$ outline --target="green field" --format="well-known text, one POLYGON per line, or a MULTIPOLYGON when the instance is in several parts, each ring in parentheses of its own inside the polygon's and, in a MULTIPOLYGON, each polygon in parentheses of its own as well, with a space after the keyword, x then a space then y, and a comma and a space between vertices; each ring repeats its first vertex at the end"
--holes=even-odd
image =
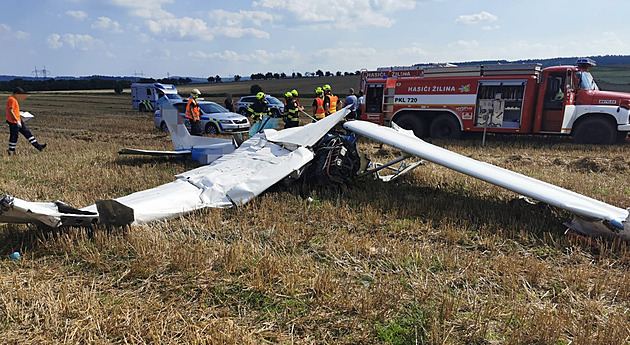
MULTIPOLYGON (((7 344, 558 344, 628 344, 630 299, 629 253, 627 242, 566 236, 563 222, 571 219, 565 212, 518 201, 519 195, 429 163, 389 185, 367 177, 340 188, 314 188, 298 185, 274 188, 241 208, 204 210, 166 221, 120 229, 66 229, 54 231, 33 226, 0 224, 0 339, 7 344), (22 252, 21 261, 11 261, 8 256, 14 251, 22 252)), ((0 155, 0 191, 31 201, 63 201, 79 208, 93 203, 96 198, 114 198, 172 181, 174 175, 198 166, 193 162, 159 158, 118 156, 119 148, 172 149, 168 135, 153 128, 152 114, 133 112, 129 95, 101 94, 32 94, 21 106, 37 116, 27 123, 40 142, 49 144, 44 152, 38 152, 20 137, 17 156, 0 155)), ((624 208, 630 206, 628 145, 602 146, 573 145, 568 137, 490 136, 483 148, 479 138, 433 143, 464 155, 528 175, 624 208)), ((375 161, 386 162, 400 152, 363 141, 359 148, 375 161)), ((263 86, 271 92, 297 87, 272 80, 263 86)), ((235 85, 234 95, 249 87, 244 82, 210 86, 220 88, 235 85)), ((8 126, 2 126, 0 137, 8 138, 8 126)), ((352 84, 333 84, 333 91, 352 84)), ((299 89, 314 86, 300 83, 299 89)))

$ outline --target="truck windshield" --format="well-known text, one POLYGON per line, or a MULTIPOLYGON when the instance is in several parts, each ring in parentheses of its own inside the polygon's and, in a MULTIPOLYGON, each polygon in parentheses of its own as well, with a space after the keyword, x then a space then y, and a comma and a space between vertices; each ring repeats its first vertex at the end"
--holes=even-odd
POLYGON ((599 89, 594 79, 590 73, 591 72, 582 71, 580 71, 576 73, 579 81, 579 88, 585 90, 599 90, 599 89))

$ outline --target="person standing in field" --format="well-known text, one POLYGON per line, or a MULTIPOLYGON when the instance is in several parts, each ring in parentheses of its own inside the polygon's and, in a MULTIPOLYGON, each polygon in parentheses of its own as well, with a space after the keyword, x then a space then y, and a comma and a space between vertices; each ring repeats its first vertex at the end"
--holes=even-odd
POLYGON ((327 84, 322 87, 322 91, 323 90, 325 95, 324 99, 324 103, 325 115, 327 116, 336 112, 337 110, 338 101, 338 97, 332 94, 330 85, 327 84))
POLYGON ((229 112, 234 112, 234 109, 232 95, 230 94, 226 94, 226 97, 224 101, 225 107, 229 112))
POLYGON ((316 96, 314 99, 312 104, 313 108, 313 113, 316 120, 320 120, 324 118, 326 114, 324 106, 324 93, 321 87, 319 87, 315 90, 316 96))
POLYGON ((20 114, 19 101, 23 101, 27 96, 25 91, 20 87, 16 87, 13 91, 12 95, 8 97, 6 107, 6 121, 9 126, 9 145, 8 154, 11 155, 11 154, 15 155, 16 151, 15 152, 19 132, 36 148, 41 152, 48 144, 39 144, 38 142, 24 123, 21 118, 20 114))
POLYGON ((299 116, 298 112, 299 110, 297 105, 294 99, 292 92, 286 92, 285 95, 286 101, 286 105, 284 109, 283 119, 285 123, 285 128, 299 127, 299 116))
POLYGON ((265 92, 258 92, 256 96, 256 101, 249 105, 247 109, 249 116, 252 120, 252 125, 262 120, 264 116, 271 116, 265 96, 265 92))
POLYGON ((291 92, 293 97, 293 99, 295 102, 299 111, 303 111, 304 109, 305 108, 301 106, 298 99, 298 91, 295 89, 294 88, 291 92))
POLYGON ((365 100, 363 89, 359 91, 359 96, 357 100, 357 119, 362 120, 362 111, 363 113, 362 105, 364 104, 365 100))
POLYGON ((356 119, 357 115, 357 111, 356 110, 358 101, 353 88, 349 88, 349 94, 346 98, 344 102, 345 106, 350 106, 349 111, 350 109, 350 112, 346 118, 349 119, 356 119))
POLYGON ((197 102, 197 99, 201 93, 198 89, 193 89, 190 94, 190 96, 186 108, 185 118, 189 119, 191 130, 191 134, 197 136, 201 136, 202 134, 200 118, 200 111, 199 106, 197 102))

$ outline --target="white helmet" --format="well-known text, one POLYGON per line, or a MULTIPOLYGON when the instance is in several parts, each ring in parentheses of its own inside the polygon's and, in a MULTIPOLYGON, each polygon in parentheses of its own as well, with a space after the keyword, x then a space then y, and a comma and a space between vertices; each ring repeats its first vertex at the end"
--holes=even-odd
POLYGON ((198 96, 202 94, 201 93, 198 89, 194 88, 196 89, 192 89, 191 94, 192 95, 198 96))

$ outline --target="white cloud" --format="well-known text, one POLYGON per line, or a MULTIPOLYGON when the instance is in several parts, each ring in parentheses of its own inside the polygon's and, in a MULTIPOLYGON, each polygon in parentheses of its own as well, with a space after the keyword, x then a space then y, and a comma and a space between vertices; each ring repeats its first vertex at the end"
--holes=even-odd
POLYGON ((66 11, 65 14, 70 17, 80 20, 85 20, 88 16, 86 12, 82 11, 75 11, 69 10, 71 11, 66 11))
POLYGON ((495 25, 493 26, 484 26, 483 25, 482 30, 487 31, 499 30, 500 28, 500 26, 499 25, 495 25))
POLYGON ((494 15, 484 11, 481 12, 481 13, 469 15, 460 15, 456 21, 458 23, 469 25, 476 24, 482 22, 492 22, 498 20, 498 17, 494 15))
POLYGON ((459 40, 455 42, 447 45, 449 46, 447 47, 456 47, 468 49, 472 48, 476 48, 479 47, 479 43, 475 40, 469 41, 459 40))
POLYGON ((46 43, 49 48, 55 49, 59 49, 66 46, 73 50, 86 51, 92 50, 98 45, 102 43, 100 40, 96 39, 89 35, 73 34, 64 34, 62 35, 54 33, 47 37, 46 43))
POLYGON ((386 16, 382 13, 403 9, 415 8, 415 1, 407 0, 400 0, 400 2, 396 2, 392 0, 375 0, 375 4, 368 0, 331 0, 311 1, 305 2, 301 0, 260 0, 253 2, 253 6, 257 7, 268 8, 274 10, 284 10, 289 12, 288 18, 294 19, 292 24, 297 25, 304 23, 311 24, 324 24, 330 28, 354 31, 363 27, 390 27, 395 23, 394 19, 386 16))
POLYGON ((173 0, 109 0, 110 3, 119 7, 126 8, 131 16, 150 19, 156 19, 173 18, 172 14, 162 9, 161 6, 167 3, 173 3, 173 0))
POLYGON ((248 36, 269 39, 271 35, 267 32, 259 29, 243 27, 245 23, 252 23, 257 26, 262 26, 266 23, 272 24, 275 18, 269 13, 261 11, 248 11, 230 12, 223 10, 214 10, 209 13, 209 18, 217 24, 212 30, 213 34, 234 38, 238 38, 248 36))
POLYGON ((231 50, 224 50, 223 52, 213 53, 206 53, 199 51, 191 52, 187 55, 191 58, 204 59, 217 59, 239 63, 255 63, 267 65, 279 63, 299 59, 300 57, 300 53, 294 49, 289 50, 284 50, 276 52, 271 52, 264 50, 255 50, 254 52, 247 54, 240 54, 231 50))
POLYGON ((257 26, 261 26, 265 23, 274 23, 274 17, 272 14, 262 11, 245 11, 241 10, 238 12, 231 12, 223 10, 214 10, 209 13, 209 18, 220 24, 231 26, 242 26, 244 21, 248 23, 252 23, 257 26))
POLYGON ((21 31, 15 31, 8 25, 0 23, 0 40, 23 40, 27 39, 30 35, 29 33, 21 31))
POLYGON ((121 33, 123 32, 118 22, 111 19, 107 17, 99 17, 97 21, 96 21, 92 24, 92 28, 98 29, 104 31, 115 33, 121 33))
POLYGON ((213 35, 203 20, 186 17, 181 18, 171 18, 156 20, 148 20, 146 23, 149 29, 153 34, 162 36, 164 35, 168 37, 182 39, 196 39, 211 40, 213 39, 213 35))

